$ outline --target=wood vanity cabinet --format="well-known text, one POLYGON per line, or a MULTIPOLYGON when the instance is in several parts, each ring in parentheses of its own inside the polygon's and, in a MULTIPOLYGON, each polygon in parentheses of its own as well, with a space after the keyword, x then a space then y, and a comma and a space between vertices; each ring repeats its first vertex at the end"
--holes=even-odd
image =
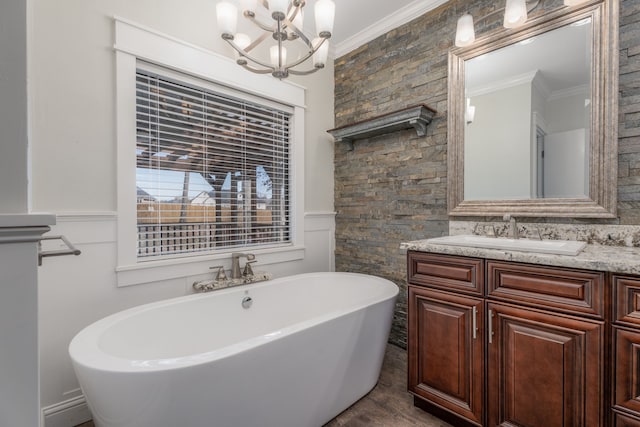
POLYGON ((613 293, 612 334, 613 345, 612 358, 613 375, 612 396, 613 427, 640 427, 640 278, 620 275, 613 275, 611 280, 613 293))
POLYGON ((604 362, 605 344, 604 273, 410 251, 408 255, 408 387, 416 405, 442 416, 453 415, 454 419, 448 418, 454 425, 547 427, 552 426, 576 426, 597 427, 605 424, 604 362))
POLYGON ((416 404, 429 403, 435 407, 424 408, 432 412, 440 408, 459 415, 470 425, 481 426, 484 415, 484 326, 482 320, 484 316, 484 302, 482 298, 482 288, 484 272, 484 264, 481 260, 416 252, 410 252, 408 260, 409 282, 408 293, 408 388, 415 396, 425 400, 415 400, 416 404), (456 293, 443 291, 439 289, 454 289, 456 293))

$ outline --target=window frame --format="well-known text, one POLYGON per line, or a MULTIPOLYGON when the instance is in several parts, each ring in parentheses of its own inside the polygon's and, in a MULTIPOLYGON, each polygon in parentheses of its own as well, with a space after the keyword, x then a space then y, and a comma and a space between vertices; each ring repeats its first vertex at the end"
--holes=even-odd
POLYGON ((304 88, 286 81, 279 81, 270 76, 252 74, 242 69, 228 58, 115 16, 116 96, 117 184, 117 261, 116 274, 118 287, 198 275, 208 273, 211 266, 217 264, 230 268, 231 252, 243 250, 239 248, 183 255, 178 257, 150 260, 137 258, 136 170, 136 113, 135 90, 137 68, 154 67, 171 70, 225 87, 246 93, 248 98, 263 99, 267 104, 271 101, 284 105, 292 109, 290 128, 290 223, 291 242, 260 248, 251 247, 251 252, 257 255, 261 266, 304 259, 304 97, 304 88))

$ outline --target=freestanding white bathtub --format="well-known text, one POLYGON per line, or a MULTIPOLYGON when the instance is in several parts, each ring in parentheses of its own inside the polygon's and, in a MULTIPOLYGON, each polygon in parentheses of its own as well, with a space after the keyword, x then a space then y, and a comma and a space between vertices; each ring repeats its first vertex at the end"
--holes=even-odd
POLYGON ((72 340, 69 349, 74 368, 97 427, 320 427, 374 388, 378 379, 390 328, 398 287, 390 281, 372 276, 349 273, 312 273, 281 278, 265 282, 183 297, 140 306, 109 316, 85 328, 72 340), (250 308, 243 308, 242 301, 247 296, 253 300, 250 308))

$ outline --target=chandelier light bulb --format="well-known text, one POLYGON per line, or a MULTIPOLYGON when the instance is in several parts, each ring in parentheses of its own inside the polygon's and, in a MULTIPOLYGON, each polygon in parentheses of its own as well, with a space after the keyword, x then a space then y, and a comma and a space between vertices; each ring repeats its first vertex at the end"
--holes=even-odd
POLYGON ((455 45, 459 47, 463 47, 471 45, 475 40, 475 35, 473 19, 472 15, 466 14, 458 18, 456 30, 455 45))
POLYGON ((318 0, 315 5, 314 11, 315 13, 316 31, 320 37, 330 36, 333 30, 335 11, 335 3, 331 0, 318 0))
POLYGON ((249 36, 243 33, 237 33, 234 38, 234 40, 236 44, 239 48, 243 50, 248 46, 251 44, 251 40, 249 36))
POLYGON ((520 26, 526 22, 527 18, 527 13, 526 0, 506 0, 505 12, 503 26, 506 28, 516 28, 520 26))
POLYGON ((235 34, 237 25, 237 13, 238 15, 237 7, 232 3, 227 1, 223 1, 216 4, 216 11, 218 27, 222 34, 227 34, 231 35, 235 34))
POLYGON ((284 47, 279 48, 279 45, 275 45, 270 48, 270 55, 271 65, 276 69, 284 67, 286 65, 287 53, 286 48, 284 47))
POLYGON ((329 45, 329 41, 318 37, 313 39, 312 43, 314 47, 320 46, 313 55, 313 63, 314 67, 318 68, 322 68, 326 63, 328 56, 329 45), (324 43, 321 42, 324 40, 324 43))

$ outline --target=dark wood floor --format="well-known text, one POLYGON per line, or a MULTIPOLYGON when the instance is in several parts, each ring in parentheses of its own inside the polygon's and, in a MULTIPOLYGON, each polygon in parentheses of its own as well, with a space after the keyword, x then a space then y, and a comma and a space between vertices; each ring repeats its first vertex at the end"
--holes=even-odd
MULTIPOLYGON (((450 425, 413 406, 413 398, 406 390, 406 351, 394 345, 388 345, 379 382, 371 392, 323 427, 407 427, 411 426, 430 427, 451 427, 450 425)), ((88 422, 76 427, 94 427, 93 422, 88 422)))

